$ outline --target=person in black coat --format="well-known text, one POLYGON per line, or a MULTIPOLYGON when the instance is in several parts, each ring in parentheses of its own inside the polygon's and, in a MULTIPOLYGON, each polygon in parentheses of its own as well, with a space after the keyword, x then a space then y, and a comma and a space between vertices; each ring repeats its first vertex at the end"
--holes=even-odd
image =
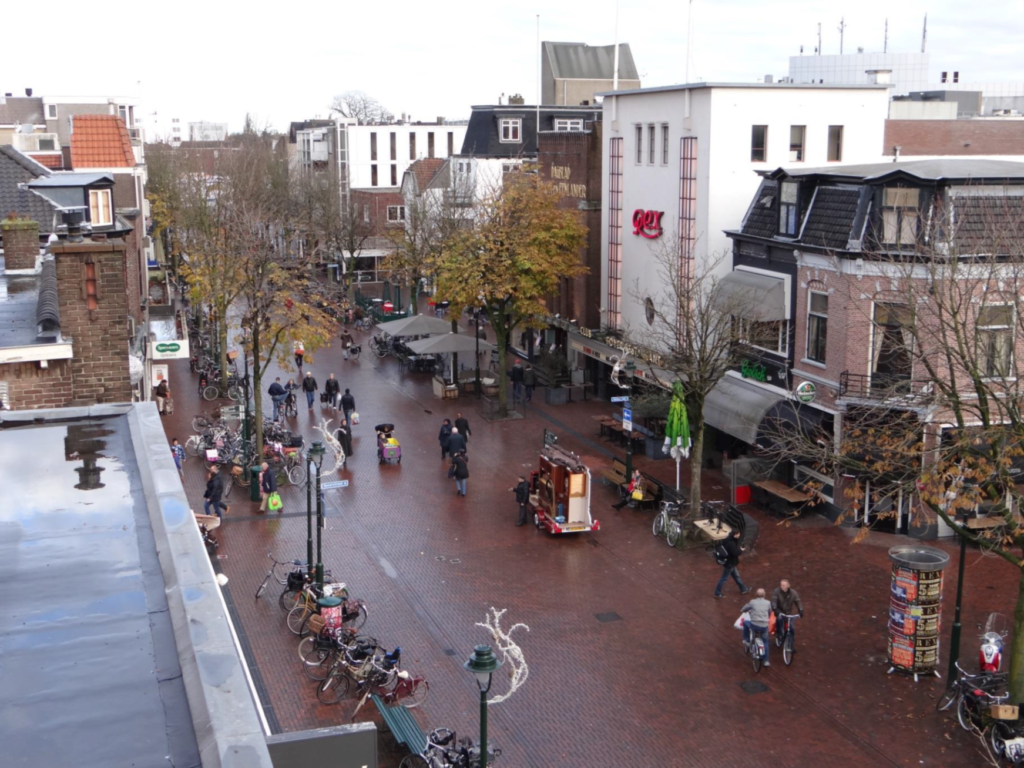
POLYGON ((458 495, 465 497, 467 489, 467 481, 469 477, 468 463, 465 453, 453 453, 454 476, 458 495))
POLYGON ((467 448, 466 440, 460 432, 458 428, 453 427, 449 439, 449 450, 453 457, 458 453, 465 453, 467 448))
POLYGON ((519 481, 513 490, 515 494, 516 501, 519 506, 519 517, 516 526, 519 527, 525 525, 527 519, 530 490, 529 484, 525 475, 521 474, 518 477, 519 481))
POLYGON ((332 372, 325 382, 324 393, 326 394, 328 403, 332 409, 337 410, 338 404, 338 398, 340 391, 340 384, 332 372))
POLYGON ((204 508, 205 514, 210 515, 212 510, 212 514, 216 514, 220 518, 230 511, 230 507, 224 504, 222 500, 224 492, 224 487, 225 477, 221 474, 219 465, 213 464, 210 468, 206 489, 204 493, 204 508))
POLYGON ((351 429, 354 425, 352 419, 352 414, 356 409, 355 401, 348 388, 346 388, 345 391, 340 400, 341 407, 344 413, 344 417, 351 429))
MULTIPOLYGON (((277 492, 277 485, 276 472, 270 469, 268 462, 263 462, 261 466, 260 480, 261 494, 261 499, 260 512, 266 511, 269 498, 271 494, 277 492)), ((276 511, 282 512, 283 506, 276 511)))
POLYGON ((517 359, 509 372, 509 376, 513 385, 513 399, 517 400, 521 399, 523 390, 524 370, 520 360, 517 359))
POLYGON ((721 576, 716 586, 714 595, 717 599, 723 597, 722 590, 727 580, 731 576, 739 588, 741 594, 747 594, 751 590, 743 583, 738 570, 738 565, 741 554, 744 549, 740 543, 741 531, 733 530, 730 535, 720 546, 724 549, 727 556, 721 576))
POLYGON ((468 440, 471 434, 468 421, 461 412, 456 413, 457 418, 454 422, 454 427, 458 429, 459 432, 468 445, 468 440))
POLYGON ((351 429, 346 420, 343 418, 337 431, 336 437, 345 455, 345 459, 342 465, 343 467, 347 466, 347 458, 353 455, 351 429))
POLYGON ((443 461, 448 454, 450 449, 450 440, 452 432, 452 426, 450 420, 445 418, 442 423, 438 438, 441 447, 442 459, 443 461))
POLYGON ((311 371, 307 371, 306 376, 302 379, 301 389, 306 393, 308 408, 312 412, 315 397, 314 393, 318 390, 318 385, 316 380, 313 376, 311 371))

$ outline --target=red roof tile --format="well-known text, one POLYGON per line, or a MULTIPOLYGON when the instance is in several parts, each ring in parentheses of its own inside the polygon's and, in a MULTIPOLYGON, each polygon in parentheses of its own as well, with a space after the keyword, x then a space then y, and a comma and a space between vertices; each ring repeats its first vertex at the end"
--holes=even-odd
POLYGON ((59 170, 63 169, 63 157, 61 153, 53 154, 37 154, 27 153, 29 157, 47 168, 59 170))
POLYGON ((409 171, 413 172, 416 178, 419 193, 422 194, 427 188, 430 182, 447 160, 436 158, 424 158, 414 161, 408 168, 409 171))
POLYGON ((72 119, 71 154, 72 169, 132 167, 136 164, 127 128, 121 118, 113 115, 75 115, 72 119))

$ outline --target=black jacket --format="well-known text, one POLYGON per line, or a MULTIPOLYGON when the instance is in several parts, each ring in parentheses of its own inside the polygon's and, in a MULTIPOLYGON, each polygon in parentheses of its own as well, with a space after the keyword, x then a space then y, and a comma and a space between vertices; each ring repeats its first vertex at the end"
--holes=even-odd
POLYGON ((328 378, 325 382, 324 392, 329 395, 333 395, 337 394, 340 390, 340 382, 336 379, 328 378))
POLYGON ((155 389, 155 396, 160 397, 166 398, 168 395, 168 387, 167 380, 163 379, 158 385, 155 389))
POLYGON ((741 551, 739 540, 731 536, 721 543, 728 555, 725 567, 735 567, 738 565, 741 551))
POLYGON ((262 473, 262 481, 261 485, 263 492, 269 494, 277 491, 277 485, 276 474, 273 468, 268 467, 268 469, 262 473))
POLYGON ((458 455, 452 460, 455 467, 455 479, 469 479, 468 464, 464 456, 458 455))
POLYGON ((354 397, 350 394, 346 394, 341 397, 341 405, 342 409, 347 411, 352 410, 353 412, 356 408, 354 397))
POLYGON ((275 381, 270 386, 268 389, 268 394, 272 397, 284 397, 287 393, 285 389, 279 382, 275 381))
POLYGON ((513 382, 522 382, 524 377, 524 371, 523 367, 517 364, 512 367, 510 373, 510 377, 513 382))
POLYGON ((793 615, 797 613, 803 614, 803 607, 799 596, 796 590, 791 587, 787 593, 783 593, 781 587, 776 587, 771 597, 771 601, 772 609, 777 613, 781 613, 789 615, 793 615))
POLYGON ((463 417, 455 420, 454 427, 458 429, 460 434, 467 440, 471 433, 468 420, 463 417))
POLYGON ((353 455, 351 430, 348 426, 340 426, 336 433, 336 437, 344 452, 346 457, 353 455))
POLYGON ((307 376, 302 379, 301 387, 303 391, 308 392, 318 391, 318 385, 315 377, 311 376, 307 376))
POLYGON ((449 447, 451 435, 451 430, 452 428, 450 424, 442 424, 438 438, 441 447, 447 450, 449 447))
POLYGON ((219 472, 208 480, 205 492, 204 497, 214 503, 221 502, 224 490, 224 476, 219 472))
POLYGON ((448 447, 453 454, 466 450, 467 445, 464 437, 461 433, 453 433, 449 436, 448 447))
POLYGON ((515 488, 516 502, 520 504, 526 504, 529 500, 529 484, 525 479, 524 481, 519 482, 515 488))
POLYGON ((524 370, 523 382, 525 386, 530 387, 536 386, 536 373, 532 366, 524 370))

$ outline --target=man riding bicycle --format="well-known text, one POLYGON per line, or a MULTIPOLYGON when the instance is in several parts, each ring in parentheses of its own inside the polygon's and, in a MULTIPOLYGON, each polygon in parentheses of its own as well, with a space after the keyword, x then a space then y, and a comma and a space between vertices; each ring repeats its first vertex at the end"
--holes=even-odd
POLYGON ((755 634, 761 637, 765 648, 764 666, 769 668, 768 633, 771 604, 765 597, 765 591, 762 587, 756 590, 756 597, 750 601, 741 609, 741 613, 749 613, 751 619, 744 623, 743 630, 745 647, 749 648, 755 634))
MULTIPOLYGON (((776 616, 777 622, 776 633, 784 632, 784 621, 783 615, 792 616, 797 615, 803 617, 803 607, 799 596, 796 590, 792 588, 788 580, 782 579, 780 585, 773 592, 771 600, 771 607, 776 616)), ((790 626, 790 632, 793 638, 791 645, 792 650, 795 654, 795 626, 790 626)))

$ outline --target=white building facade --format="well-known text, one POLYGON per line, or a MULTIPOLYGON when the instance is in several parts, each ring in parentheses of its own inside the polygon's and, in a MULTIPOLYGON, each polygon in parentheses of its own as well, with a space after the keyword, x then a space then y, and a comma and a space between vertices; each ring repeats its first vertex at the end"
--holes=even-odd
POLYGON ((461 151, 467 128, 465 124, 438 124, 347 125, 347 142, 349 157, 349 182, 352 189, 397 188, 401 186, 404 175, 410 164, 419 159, 430 158, 445 159, 461 151))
POLYGON ((228 133, 228 124, 203 121, 188 123, 188 140, 195 142, 223 141, 227 139, 228 133))
POLYGON ((631 294, 661 296, 664 277, 657 258, 658 250, 678 245, 665 239, 677 238, 684 273, 699 274, 710 260, 718 259, 714 274, 723 275, 732 270, 731 243, 723 231, 735 228, 743 218, 761 179, 756 172, 794 165, 823 166, 833 163, 878 161, 882 145, 889 97, 886 85, 822 86, 783 84, 700 84, 604 93, 604 121, 601 257, 602 322, 609 328, 641 327, 647 322, 644 302, 634 299, 631 294))

